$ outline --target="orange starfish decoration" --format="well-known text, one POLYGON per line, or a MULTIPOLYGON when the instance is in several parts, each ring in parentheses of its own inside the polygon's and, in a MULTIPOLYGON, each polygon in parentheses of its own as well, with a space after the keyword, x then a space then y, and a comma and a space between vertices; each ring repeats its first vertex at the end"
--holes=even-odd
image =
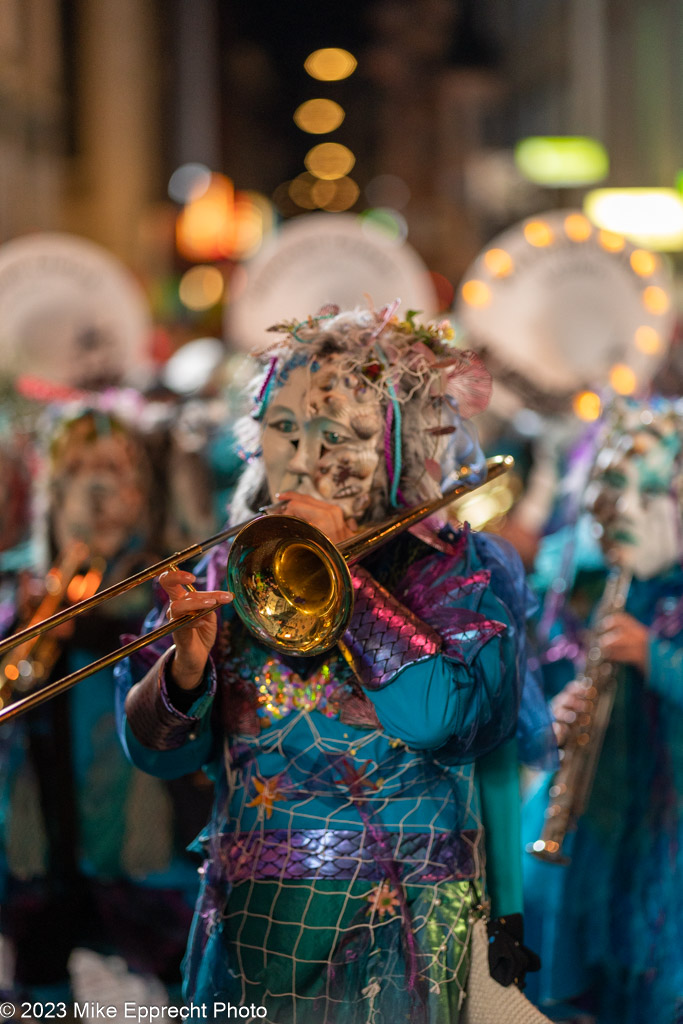
POLYGON ((270 819, 273 812, 273 803, 278 800, 286 798, 285 794, 278 788, 278 783, 281 777, 281 773, 269 779, 261 779, 255 776, 252 781, 257 791, 257 795, 245 806, 250 807, 254 807, 258 806, 262 807, 267 818, 270 819))
POLYGON ((381 885, 374 887, 368 894, 366 898, 369 904, 368 913, 375 913, 382 919, 386 913, 394 917, 396 909, 400 906, 400 898, 396 888, 395 890, 386 879, 381 885))

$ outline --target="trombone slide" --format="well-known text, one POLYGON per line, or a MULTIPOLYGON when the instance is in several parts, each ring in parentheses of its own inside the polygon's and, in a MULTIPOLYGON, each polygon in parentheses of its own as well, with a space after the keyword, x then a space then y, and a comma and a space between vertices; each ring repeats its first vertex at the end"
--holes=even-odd
MULTIPOLYGON (((19 644, 139 585, 182 562, 200 555, 237 534, 229 556, 227 568, 228 582, 235 595, 235 609, 245 623, 264 643, 286 652, 312 655, 331 648, 345 628, 352 611, 353 597, 348 566, 410 527, 475 488, 467 484, 468 467, 462 467, 461 480, 437 499, 393 515, 383 523, 371 525, 336 548, 321 531, 292 516, 266 515, 228 529, 167 558, 53 616, 39 624, 35 624, 0 643, 0 655, 19 644), (254 551, 262 554, 267 541, 273 556, 273 566, 248 561, 254 551), (268 590, 270 607, 264 597, 264 578, 276 585, 268 590)), ((0 724, 67 690, 85 678, 105 668, 219 607, 210 606, 171 621, 87 666, 24 697, 0 711, 0 724)), ((480 486, 512 468, 515 460, 509 455, 487 459, 487 476, 480 486)))

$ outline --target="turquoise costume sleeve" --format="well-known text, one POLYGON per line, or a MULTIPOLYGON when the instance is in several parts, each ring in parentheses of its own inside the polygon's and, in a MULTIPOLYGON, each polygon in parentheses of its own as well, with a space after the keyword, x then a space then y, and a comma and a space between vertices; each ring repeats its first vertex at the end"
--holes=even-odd
POLYGON ((525 627, 523 615, 515 613, 514 602, 501 599, 502 586, 491 587, 490 557, 480 555, 466 531, 454 555, 434 553, 412 565, 392 594, 363 568, 353 567, 355 602, 353 615, 343 639, 345 653, 387 733, 404 741, 411 749, 433 749, 442 762, 453 765, 470 762, 492 750, 515 734, 522 678, 520 642, 525 627))
POLYGON ((501 655, 500 640, 496 639, 479 650, 475 665, 462 664, 445 656, 437 656, 405 666, 392 680, 391 685, 376 691, 366 691, 386 732, 402 740, 411 748, 437 750, 454 737, 472 737, 469 749, 473 759, 478 753, 477 733, 479 725, 499 715, 508 715, 512 724, 514 716, 515 689, 506 678, 505 664, 501 655))
POLYGON ((487 887, 491 905, 491 916, 495 918, 523 911, 521 844, 519 766, 516 740, 512 739, 476 762, 476 773, 480 795, 482 819, 485 834, 487 887))
POLYGON ((646 684, 648 688, 680 709, 683 709, 683 634, 673 639, 661 637, 651 633, 649 638, 648 651, 648 669, 646 673, 646 684))

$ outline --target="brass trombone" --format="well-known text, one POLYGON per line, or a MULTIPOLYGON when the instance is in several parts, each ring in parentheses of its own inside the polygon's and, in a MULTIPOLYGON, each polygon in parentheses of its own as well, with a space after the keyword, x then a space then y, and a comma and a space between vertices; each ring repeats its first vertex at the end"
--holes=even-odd
MULTIPOLYGON (((353 590, 348 566, 474 488, 465 481, 470 470, 463 466, 458 482, 436 499, 397 513, 380 524, 375 524, 335 546, 321 531, 300 519, 284 515, 264 515, 225 530, 172 555, 106 589, 0 642, 0 658, 10 649, 136 587, 180 563, 195 558, 234 536, 227 564, 228 587, 234 594, 234 608, 247 627, 269 646, 294 654, 314 656, 331 648, 345 630, 353 608, 353 590)), ((216 610, 213 606, 186 614, 157 628, 79 670, 24 697, 0 711, 0 724, 62 693, 84 679, 195 620, 216 610)), ((485 484, 513 467, 514 457, 507 455, 488 458, 485 484)))
POLYGON ((25 693, 49 675, 61 651, 61 642, 43 627, 43 623, 68 601, 73 603, 96 592, 102 580, 104 569, 104 560, 91 557, 87 544, 81 541, 74 541, 66 549, 62 557, 46 574, 44 582, 45 594, 30 618, 27 627, 40 626, 39 632, 23 642, 11 642, 12 653, 0 658, 0 708, 10 703, 14 692, 25 693))

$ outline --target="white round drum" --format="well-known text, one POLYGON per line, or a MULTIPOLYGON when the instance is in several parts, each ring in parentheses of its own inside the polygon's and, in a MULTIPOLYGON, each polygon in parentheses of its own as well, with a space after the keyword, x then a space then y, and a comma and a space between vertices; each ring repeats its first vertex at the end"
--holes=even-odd
POLYGON ((547 413, 560 412, 569 407, 573 396, 586 389, 596 390, 611 385, 616 392, 637 394, 649 383, 666 356, 674 326, 675 313, 672 274, 660 255, 635 247, 621 236, 595 228, 582 212, 555 211, 529 218, 495 238, 471 265, 459 288, 456 314, 467 337, 467 344, 482 352, 498 388, 512 392, 523 406, 547 413))
POLYGON ((134 277, 119 261, 98 245, 79 237, 57 233, 39 233, 18 238, 0 247, 0 373, 14 379, 28 374, 49 385, 97 390, 108 386, 126 384, 140 387, 147 383, 151 366, 149 354, 150 318, 144 294, 134 277))
POLYGON ((264 332, 273 324, 317 313, 325 304, 333 303, 346 310, 365 305, 370 300, 378 309, 400 297, 402 310, 415 309, 430 317, 437 311, 437 299, 428 270, 416 252, 405 242, 397 242, 370 223, 350 214, 312 213, 293 219, 247 264, 241 288, 226 309, 226 335, 229 341, 246 350, 265 348, 271 338, 264 332))

